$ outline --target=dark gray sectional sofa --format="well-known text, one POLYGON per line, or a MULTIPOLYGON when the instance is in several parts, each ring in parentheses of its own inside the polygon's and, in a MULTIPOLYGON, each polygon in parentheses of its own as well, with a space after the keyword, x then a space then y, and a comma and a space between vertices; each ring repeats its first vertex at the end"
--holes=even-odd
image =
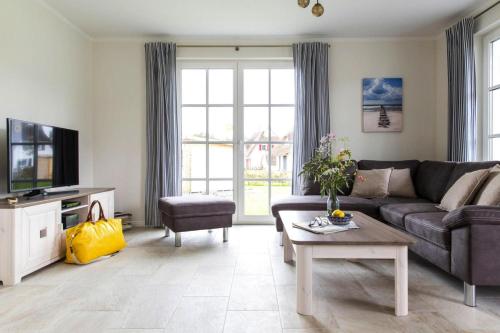
MULTIPOLYGON (((414 236, 418 241, 409 249, 464 282, 465 304, 475 307, 475 285, 482 286, 500 285, 500 206, 467 206, 448 212, 436 208, 447 190, 465 173, 494 166, 500 161, 455 163, 451 162, 410 160, 402 161, 385 161, 359 160, 356 167, 361 170, 390 168, 401 169, 410 168, 414 185, 418 198, 405 198, 391 197, 372 199, 344 196, 339 196, 341 209, 360 211, 400 230, 404 230, 414 236)), ((319 196, 319 185, 306 182, 301 196, 291 196, 272 203, 272 212, 276 220, 276 230, 282 233, 283 227, 279 214, 283 210, 325 210, 327 198, 319 196)))

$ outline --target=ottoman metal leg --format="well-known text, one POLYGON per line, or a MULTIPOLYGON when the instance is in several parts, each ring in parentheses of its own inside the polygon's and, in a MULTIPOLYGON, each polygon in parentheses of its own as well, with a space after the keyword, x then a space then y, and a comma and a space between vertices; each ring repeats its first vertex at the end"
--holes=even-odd
POLYGON ((227 228, 223 228, 223 242, 227 242, 228 240, 228 228, 226 227, 227 228))
POLYGON ((176 232, 175 235, 175 247, 181 247, 181 234, 180 232, 176 232))
POLYGON ((278 245, 282 246, 284 245, 284 241, 283 243, 284 238, 282 237, 284 237, 284 233, 283 232, 279 232, 279 234, 280 244, 278 245))
POLYGON ((165 237, 169 237, 170 235, 170 231, 168 227, 166 225, 165 228, 165 237))

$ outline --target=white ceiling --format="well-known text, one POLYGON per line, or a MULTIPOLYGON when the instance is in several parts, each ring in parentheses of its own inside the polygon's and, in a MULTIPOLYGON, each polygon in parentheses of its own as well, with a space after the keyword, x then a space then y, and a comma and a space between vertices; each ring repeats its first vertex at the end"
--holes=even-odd
POLYGON ((267 36, 366 37, 434 36, 455 19, 490 4, 491 0, 319 0, 325 8, 325 14, 319 18, 313 16, 310 11, 312 4, 306 9, 300 8, 295 0, 93 0, 42 0, 90 36, 96 38, 149 36, 156 35, 223 37, 267 36))

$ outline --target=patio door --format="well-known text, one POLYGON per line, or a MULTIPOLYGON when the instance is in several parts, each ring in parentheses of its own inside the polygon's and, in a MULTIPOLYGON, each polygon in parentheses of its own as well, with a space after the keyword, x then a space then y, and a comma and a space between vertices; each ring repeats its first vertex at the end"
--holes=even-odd
POLYGON ((179 79, 180 99, 179 104, 182 117, 183 194, 209 194, 223 196, 235 200, 237 204, 236 222, 271 222, 270 207, 271 201, 291 193, 292 144, 293 136, 294 100, 294 73, 290 62, 265 61, 251 62, 214 62, 180 62, 179 79))
POLYGON ((238 134, 239 140, 239 157, 240 167, 238 180, 239 180, 238 202, 241 221, 267 221, 271 219, 270 205, 273 200, 291 194, 292 146, 295 103, 294 92, 294 72, 291 63, 283 62, 255 62, 251 63, 240 63, 238 67, 239 111, 241 126, 238 134))

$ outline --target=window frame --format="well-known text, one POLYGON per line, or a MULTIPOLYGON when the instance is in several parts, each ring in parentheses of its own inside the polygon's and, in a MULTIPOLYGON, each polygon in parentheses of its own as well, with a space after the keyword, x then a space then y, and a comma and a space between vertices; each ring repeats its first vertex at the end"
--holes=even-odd
POLYGON ((493 160, 492 143, 492 139, 496 138, 500 138, 500 133, 492 133, 493 117, 492 93, 497 90, 500 91, 500 84, 494 85, 493 87, 493 80, 492 76, 493 68, 493 61, 492 54, 494 42, 500 42, 500 29, 498 28, 484 35, 482 46, 483 60, 482 71, 483 75, 482 86, 482 100, 483 122, 482 129, 483 148, 482 150, 483 160, 493 160))
MULTIPOLYGON (((233 199, 236 203, 236 213, 232 219, 236 223, 272 224, 274 220, 270 207, 271 201, 271 192, 272 188, 268 182, 268 202, 269 210, 268 215, 244 215, 244 208, 244 161, 244 149, 245 145, 244 134, 244 106, 255 106, 274 107, 296 107, 296 99, 293 104, 271 104, 271 75, 269 75, 269 104, 244 104, 243 97, 243 69, 293 69, 293 63, 291 59, 278 60, 274 59, 250 60, 200 60, 182 59, 177 62, 177 103, 179 112, 182 118, 182 107, 205 107, 206 121, 206 137, 204 141, 182 141, 182 144, 205 144, 206 154, 205 178, 195 177, 182 177, 182 181, 205 181, 206 186, 205 193, 210 193, 210 181, 229 180, 233 181, 233 199), (208 98, 209 80, 208 69, 233 69, 233 141, 209 141, 209 127, 208 108, 218 106, 226 107, 230 104, 210 104, 208 98), (182 104, 182 73, 183 69, 202 69, 207 70, 206 83, 206 104, 182 104), (233 144, 233 178, 210 178, 209 171, 209 144, 233 144)), ((268 141, 252 141, 252 143, 273 144, 290 144, 293 151, 293 139, 289 141, 272 141, 270 136, 268 141)), ((266 182, 287 180, 291 182, 291 178, 271 178, 271 165, 269 165, 269 178, 257 179, 266 182)), ((271 112, 269 112, 268 130, 271 135, 271 112)), ((270 157, 271 149, 269 149, 269 163, 271 163, 270 157)))

